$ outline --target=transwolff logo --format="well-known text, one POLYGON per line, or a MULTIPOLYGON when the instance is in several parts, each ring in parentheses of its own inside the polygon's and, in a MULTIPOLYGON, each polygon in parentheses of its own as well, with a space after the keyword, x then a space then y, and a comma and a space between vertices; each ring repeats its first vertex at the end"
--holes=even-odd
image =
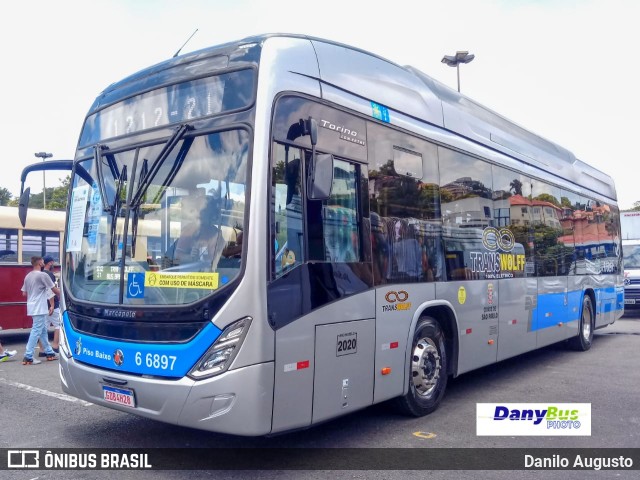
POLYGON ((591 403, 560 403, 502 404, 477 403, 477 435, 484 436, 591 436, 591 403))
POLYGON ((78 356, 80 354, 82 350, 82 342, 81 337, 78 337, 77 341, 76 342, 74 354, 78 356))

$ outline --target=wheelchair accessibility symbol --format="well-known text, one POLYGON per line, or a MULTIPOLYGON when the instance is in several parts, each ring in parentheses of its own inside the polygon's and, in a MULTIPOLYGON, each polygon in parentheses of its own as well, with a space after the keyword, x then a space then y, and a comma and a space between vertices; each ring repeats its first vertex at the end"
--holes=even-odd
POLYGON ((144 298, 144 293, 145 273, 140 272, 138 273, 129 273, 127 279, 127 298, 144 298))

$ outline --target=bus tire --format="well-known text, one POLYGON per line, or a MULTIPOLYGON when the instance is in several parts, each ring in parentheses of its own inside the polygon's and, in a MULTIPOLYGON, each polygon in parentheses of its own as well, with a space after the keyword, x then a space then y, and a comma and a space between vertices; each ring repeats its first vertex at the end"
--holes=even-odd
POLYGON ((444 334, 438 322, 433 317, 424 317, 419 320, 415 330, 411 348, 411 355, 409 361, 409 387, 407 395, 395 399, 398 410, 404 414, 417 417, 426 415, 437 409, 444 394, 448 378, 447 370, 448 362, 446 351, 444 334))
POLYGON ((581 317, 577 336, 570 339, 569 342, 569 347, 574 350, 579 351, 586 351, 590 349, 593 341, 594 321, 593 303, 590 296, 585 295, 583 299, 581 317))

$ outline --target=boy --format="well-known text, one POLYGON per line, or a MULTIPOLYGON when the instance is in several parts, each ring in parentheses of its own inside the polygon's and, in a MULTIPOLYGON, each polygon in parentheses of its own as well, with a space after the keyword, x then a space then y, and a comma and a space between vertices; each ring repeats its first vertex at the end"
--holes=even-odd
POLYGON ((27 315, 32 317, 33 323, 27 344, 23 360, 23 365, 32 365, 42 363, 38 360, 33 358, 33 352, 38 339, 44 347, 47 361, 57 360, 59 358, 53 350, 48 340, 47 326, 46 324, 47 316, 53 314, 53 303, 50 305, 48 301, 52 294, 60 295, 60 291, 46 273, 40 270, 44 267, 43 257, 38 256, 33 256, 31 259, 33 270, 26 275, 22 288, 23 295, 27 297, 27 315))

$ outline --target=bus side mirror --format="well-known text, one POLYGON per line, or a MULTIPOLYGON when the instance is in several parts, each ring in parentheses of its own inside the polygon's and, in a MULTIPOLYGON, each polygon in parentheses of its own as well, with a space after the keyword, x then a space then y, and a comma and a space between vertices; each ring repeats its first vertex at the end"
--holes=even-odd
POLYGON ((324 200, 329 198, 331 194, 333 179, 333 174, 334 170, 333 165, 333 155, 329 154, 320 154, 312 156, 312 166, 308 180, 308 195, 310 200, 324 200))
POLYGON ((18 213, 19 218, 21 223, 24 228, 26 224, 27 213, 30 197, 30 187, 26 187, 28 188, 21 194, 19 202, 18 213))
POLYGON ((316 120, 311 117, 310 116, 307 122, 308 122, 308 133, 310 137, 310 141, 312 146, 314 146, 317 144, 318 134, 318 125, 316 120))

